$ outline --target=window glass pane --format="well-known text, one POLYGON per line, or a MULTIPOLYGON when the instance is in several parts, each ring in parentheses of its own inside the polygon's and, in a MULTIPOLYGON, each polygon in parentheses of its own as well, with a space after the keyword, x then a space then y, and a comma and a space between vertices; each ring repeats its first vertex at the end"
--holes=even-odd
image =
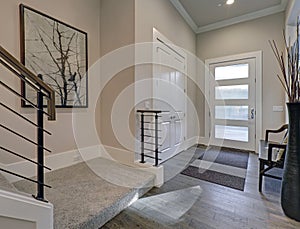
POLYGON ((237 79, 248 78, 249 72, 249 64, 238 64, 236 65, 224 66, 215 68, 215 80, 220 80, 237 79))
POLYGON ((248 106, 216 106, 215 109, 215 119, 221 119, 226 120, 224 119, 233 120, 248 120, 249 115, 248 113, 249 111, 248 106))
POLYGON ((248 142, 248 134, 249 132, 248 127, 232 126, 215 125, 215 138, 220 139, 232 140, 237 141, 248 142))
POLYGON ((249 87, 248 85, 235 85, 231 86, 223 86, 215 87, 215 99, 219 100, 232 99, 248 99, 248 95, 249 87))

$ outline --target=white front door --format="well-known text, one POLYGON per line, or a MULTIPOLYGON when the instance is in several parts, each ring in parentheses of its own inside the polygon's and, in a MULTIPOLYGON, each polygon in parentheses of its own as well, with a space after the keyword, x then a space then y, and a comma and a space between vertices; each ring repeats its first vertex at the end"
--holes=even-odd
POLYGON ((160 147, 159 147, 161 162, 166 160, 175 155, 184 149, 183 144, 186 138, 186 74, 185 76, 186 68, 186 54, 180 49, 178 47, 172 46, 168 40, 155 30, 154 31, 154 39, 153 56, 154 60, 153 71, 153 93, 154 97, 153 104, 154 109, 163 111, 160 118, 160 127, 159 138, 160 147))
POLYGON ((256 70, 256 63, 255 58, 244 58, 246 59, 228 60, 222 62, 210 63, 209 67, 211 75, 210 76, 209 90, 210 114, 211 127, 210 134, 211 145, 224 146, 234 148, 251 150, 255 151, 256 119, 256 94, 255 90, 256 70))

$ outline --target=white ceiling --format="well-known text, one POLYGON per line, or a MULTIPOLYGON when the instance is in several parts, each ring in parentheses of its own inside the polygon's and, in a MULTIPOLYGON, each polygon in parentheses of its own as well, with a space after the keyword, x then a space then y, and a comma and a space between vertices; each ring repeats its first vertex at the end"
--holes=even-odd
POLYGON ((196 33, 200 33, 220 28, 237 23, 246 21, 265 16, 284 11, 286 7, 289 0, 235 0, 235 3, 231 5, 225 5, 226 0, 170 0, 175 7, 195 32, 196 33))

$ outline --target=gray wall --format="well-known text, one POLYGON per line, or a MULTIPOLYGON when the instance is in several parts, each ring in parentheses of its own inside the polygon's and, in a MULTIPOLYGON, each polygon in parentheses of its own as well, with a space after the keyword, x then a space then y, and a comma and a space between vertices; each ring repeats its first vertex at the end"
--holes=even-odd
MULTIPOLYGON (((272 109, 274 105, 280 105, 285 107, 285 99, 284 91, 276 75, 280 72, 278 65, 270 47, 267 41, 273 39, 277 42, 279 49, 283 50, 283 37, 282 35, 284 27, 284 13, 281 13, 234 25, 224 28, 200 34, 197 37, 197 55, 203 62, 207 59, 243 53, 262 50, 263 54, 263 73, 262 77, 263 87, 262 99, 263 113, 263 131, 268 128, 276 128, 285 122, 284 116, 284 112, 273 112, 272 109)), ((200 126, 204 126, 204 99, 201 93, 197 95, 200 120, 201 120, 200 126)), ((204 85, 204 73, 200 72, 198 76, 200 81, 204 85)), ((201 134, 204 135, 203 128, 201 134)))

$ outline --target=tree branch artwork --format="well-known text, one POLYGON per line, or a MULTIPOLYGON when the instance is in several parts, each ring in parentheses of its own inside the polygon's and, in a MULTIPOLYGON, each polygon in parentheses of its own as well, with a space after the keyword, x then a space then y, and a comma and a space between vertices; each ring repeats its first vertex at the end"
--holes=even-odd
MULTIPOLYGON (((21 22, 21 34, 22 38, 21 49, 21 57, 23 64, 35 73, 42 75, 44 81, 50 85, 56 91, 56 107, 87 107, 88 96, 87 85, 87 33, 84 32, 33 9, 20 4, 21 22)), ((33 91, 23 85, 23 92, 28 100, 35 100, 36 96, 33 91)))

